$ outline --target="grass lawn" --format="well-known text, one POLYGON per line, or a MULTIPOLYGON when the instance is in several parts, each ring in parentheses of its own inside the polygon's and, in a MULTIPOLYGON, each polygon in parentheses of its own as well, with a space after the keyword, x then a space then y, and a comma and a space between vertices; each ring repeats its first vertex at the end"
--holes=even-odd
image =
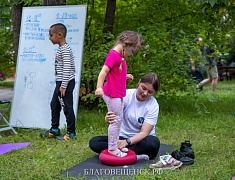
POLYGON ((13 87, 14 85, 14 81, 0 81, 0 88, 7 87, 13 87))
MULTIPOLYGON (((160 107, 160 112, 157 127, 157 135, 162 143, 176 146, 179 151, 180 143, 186 140, 190 140, 196 157, 193 165, 183 167, 177 170, 171 171, 164 171, 159 174, 141 174, 135 177, 129 177, 129 179, 141 180, 150 179, 158 179, 167 180, 171 179, 184 180, 188 179, 197 180, 230 180, 235 174, 235 100, 235 79, 231 81, 222 81, 218 82, 218 90, 215 92, 211 92, 210 85, 205 86, 203 92, 199 92, 193 97, 180 92, 178 100, 160 98, 158 100, 160 107)), ((29 129, 15 128, 19 135, 15 135, 10 131, 0 132, 0 143, 32 142, 30 146, 1 155, 0 156, 0 179, 6 180, 19 179, 45 179, 49 180, 56 179, 74 179, 72 178, 64 178, 56 176, 62 172, 96 154, 88 148, 88 140, 94 136, 107 134, 108 125, 104 121, 105 111, 89 110, 80 107, 78 112, 77 127, 77 141, 59 141, 52 139, 40 139, 39 134, 44 130, 38 129, 29 129)))

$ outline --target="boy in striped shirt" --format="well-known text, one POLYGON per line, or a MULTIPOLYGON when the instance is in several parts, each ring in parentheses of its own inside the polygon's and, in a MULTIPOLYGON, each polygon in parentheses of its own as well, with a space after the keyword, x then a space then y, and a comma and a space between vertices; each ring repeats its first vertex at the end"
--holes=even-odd
POLYGON ((75 114, 73 108, 73 92, 75 85, 75 65, 72 52, 70 46, 67 44, 66 39, 67 29, 62 23, 58 23, 51 26, 49 30, 49 36, 50 41, 54 44, 58 44, 59 46, 56 54, 55 61, 55 73, 56 85, 52 99, 50 104, 51 108, 51 128, 47 131, 40 134, 41 138, 42 137, 56 138, 60 140, 65 140, 76 139, 75 124, 75 114), (59 121, 60 123, 60 112, 62 108, 66 117, 67 127, 67 132, 64 136, 60 136, 59 121))

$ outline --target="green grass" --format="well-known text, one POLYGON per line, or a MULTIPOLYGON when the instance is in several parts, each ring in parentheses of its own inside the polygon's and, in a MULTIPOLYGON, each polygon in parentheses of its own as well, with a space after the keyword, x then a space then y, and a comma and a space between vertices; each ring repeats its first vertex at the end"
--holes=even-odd
POLYGON ((0 88, 3 87, 7 87, 12 88, 14 85, 14 81, 0 81, 0 88))
MULTIPOLYGON (((235 81, 224 81, 218 83, 218 90, 215 92, 211 92, 210 85, 205 86, 203 92, 199 92, 196 96, 190 96, 182 94, 177 100, 160 98, 158 100, 160 107, 160 112, 157 127, 157 135, 162 143, 176 146, 178 150, 182 142, 189 139, 193 145, 193 149, 196 157, 193 165, 184 167, 173 171, 165 171, 158 173, 148 168, 139 175, 135 177, 129 176, 129 179, 141 180, 150 179, 158 179, 167 180, 171 179, 184 180, 188 179, 197 180, 230 180, 235 174, 235 123, 235 106, 234 108, 235 100, 235 81)), ((52 139, 41 139, 39 136, 41 129, 28 129, 16 128, 18 135, 14 135, 11 131, 7 131, 1 132, 0 143, 31 142, 30 146, 19 150, 15 150, 0 156, 0 179, 8 180, 13 179, 46 179, 50 180, 55 179, 74 179, 72 178, 63 178, 58 176, 58 174, 96 154, 89 149, 88 140, 94 136, 107 134, 107 125, 104 121, 104 116, 105 112, 79 108, 77 123, 77 132, 78 140, 62 142, 52 139)))

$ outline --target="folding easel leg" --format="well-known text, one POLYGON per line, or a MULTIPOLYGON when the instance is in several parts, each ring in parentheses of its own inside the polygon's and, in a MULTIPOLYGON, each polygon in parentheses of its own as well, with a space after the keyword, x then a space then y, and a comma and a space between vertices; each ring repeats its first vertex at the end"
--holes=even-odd
POLYGON ((7 124, 5 125, 6 124, 2 125, 7 127, 1 128, 0 127, 0 132, 3 131, 8 130, 12 130, 14 134, 18 134, 17 133, 14 129, 8 122, 4 116, 4 112, 5 114, 9 108, 9 107, 11 103, 10 101, 4 102, 6 101, 0 101, 0 104, 4 104, 7 105, 3 108, 0 108, 1 111, 0 116, 0 121, 2 120, 7 124))
POLYGON ((2 117, 2 118, 7 125, 9 127, 1 128, 0 127, 0 131, 8 130, 12 130, 14 134, 18 134, 17 133, 14 129, 8 122, 5 118, 6 117, 2 117))

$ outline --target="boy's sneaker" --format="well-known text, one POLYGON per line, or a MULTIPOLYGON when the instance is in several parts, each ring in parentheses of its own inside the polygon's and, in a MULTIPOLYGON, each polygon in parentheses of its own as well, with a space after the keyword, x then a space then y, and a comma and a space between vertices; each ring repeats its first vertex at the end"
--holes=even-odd
POLYGON ((183 153, 176 150, 172 152, 171 155, 172 157, 182 162, 183 164, 181 165, 190 165, 194 164, 194 160, 191 158, 184 155, 186 154, 183 154, 183 153))
POLYGON ((57 132, 53 131, 53 129, 50 129, 40 134, 40 137, 43 138, 54 138, 58 136, 60 136, 60 129, 57 130, 57 132))
POLYGON ((60 140, 76 140, 77 139, 76 134, 76 133, 67 132, 64 136, 58 136, 57 139, 60 140))
POLYGON ((180 152, 182 152, 184 155, 193 159, 195 158, 194 153, 194 151, 192 149, 192 143, 191 145, 189 140, 186 141, 181 143, 180 152))

